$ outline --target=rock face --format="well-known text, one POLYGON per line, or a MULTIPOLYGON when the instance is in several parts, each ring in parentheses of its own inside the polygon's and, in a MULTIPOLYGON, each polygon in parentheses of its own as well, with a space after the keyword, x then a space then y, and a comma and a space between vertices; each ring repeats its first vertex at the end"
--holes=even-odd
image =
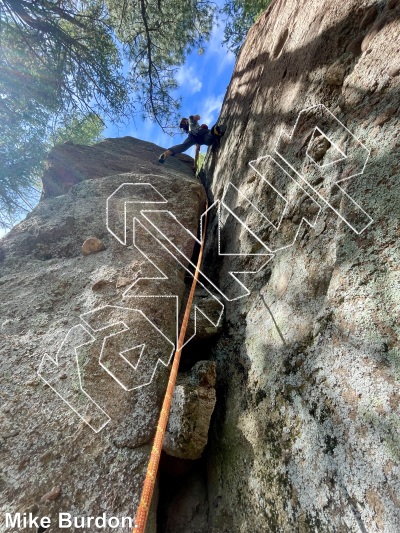
MULTIPOLYGON (((214 329, 200 317, 196 349, 189 362, 212 358, 216 365, 217 403, 212 418, 208 445, 204 451, 207 425, 214 400, 211 382, 180 377, 165 448, 177 457, 198 457, 176 482, 160 478, 161 533, 320 532, 366 532, 396 533, 400 531, 399 336, 400 283, 398 246, 400 205, 399 184, 399 1, 274 0, 250 32, 239 56, 220 116, 227 129, 219 149, 207 157, 203 178, 210 201, 220 202, 210 208, 204 274, 196 305, 213 318, 214 329), (207 417, 192 415, 206 404, 207 417), (218 319, 223 303, 225 310, 224 323, 218 319)), ((110 508, 116 516, 131 516, 136 508, 167 377, 162 363, 153 374, 157 359, 167 364, 181 302, 187 293, 184 269, 171 257, 178 247, 186 265, 191 256, 200 213, 204 207, 204 191, 183 162, 171 157, 162 168, 156 161, 161 148, 130 138, 106 141, 92 148, 65 145, 53 152, 44 179, 44 201, 0 243, 0 277, 1 372, 5 379, 1 439, 3 509, 55 517, 59 511, 96 516, 110 508), (102 243, 93 254, 82 255, 82 246, 88 237, 102 243), (152 213, 154 209, 169 210, 173 216, 152 213), (182 231, 174 216, 193 234, 182 231)), ((155 531, 155 512, 153 508, 148 531, 155 531)))
MULTIPOLYGON (((399 113, 400 79, 396 74, 399 60, 400 2, 350 0, 345 2, 302 0, 295 2, 274 1, 251 30, 242 49, 219 118, 228 128, 218 153, 207 156, 205 181, 210 199, 224 200, 236 217, 223 217, 223 229, 226 233, 225 251, 229 244, 239 255, 261 250, 264 242, 276 253, 259 273, 245 276, 250 296, 226 303, 226 328, 213 350, 217 368, 217 403, 208 450, 209 532, 361 531, 394 533, 400 530, 399 335, 400 284, 399 279, 399 113), (320 106, 299 116, 300 111, 322 103, 341 125, 320 106), (283 128, 294 136, 277 143, 283 128), (270 155, 281 169, 268 157, 250 166, 248 162, 270 155), (275 191, 261 179, 260 173, 275 187, 275 191), (254 234, 246 233, 240 218, 254 234), (340 180, 346 194, 335 185, 340 180), (300 223, 303 216, 313 225, 300 223)), ((216 240, 208 240, 207 261, 221 287, 234 287, 227 273, 236 268, 236 257, 215 257, 216 240)), ((253 259, 249 257, 242 262, 252 271, 253 259)), ((210 236, 216 229, 216 220, 210 224, 210 236)))
MULTIPOLYGON (((63 195, 46 199, 1 241, 3 253, 0 269, 0 341, 3 399, 0 436, 2 512, 31 512, 36 516, 50 516, 53 525, 49 531, 58 531, 57 518, 59 512, 97 517, 106 511, 113 516, 134 518, 168 374, 166 366, 174 348, 178 308, 185 291, 185 272, 161 244, 162 236, 158 231, 158 241, 151 234, 154 229, 141 213, 141 209, 168 208, 195 235, 205 200, 204 190, 183 162, 173 159, 164 168, 156 162, 161 147, 126 137, 121 143, 109 139, 96 148, 65 146, 53 150, 53 162, 63 159, 62 168, 52 167, 53 178, 68 168, 76 173, 88 163, 91 174, 63 195), (81 246, 90 236, 91 254, 83 256, 81 246), (134 164, 127 173, 126 158, 128 147, 134 164), (135 241, 132 245, 132 223, 135 218, 135 241)), ((194 238, 186 233, 179 243, 189 258, 193 250, 194 238)), ((148 531, 155 531, 155 509, 151 513, 148 531)), ((165 230, 162 220, 157 222, 159 230, 165 230)))
MULTIPOLYGON (((94 146, 75 145, 69 142, 59 146, 49 154, 42 179, 43 187, 43 197, 47 198, 61 195, 65 193, 73 186, 83 181, 128 172, 135 168, 145 173, 152 169, 159 170, 157 159, 161 149, 150 143, 129 137, 115 139, 107 139, 94 146)), ((179 154, 168 167, 179 161, 185 162, 189 167, 193 166, 193 159, 185 154, 179 154)))
POLYGON ((216 399, 215 389, 216 373, 215 362, 201 361, 194 366, 189 375, 182 374, 178 379, 173 398, 169 420, 163 446, 164 451, 171 456, 193 460, 200 458, 207 443, 211 417, 215 407, 216 399))

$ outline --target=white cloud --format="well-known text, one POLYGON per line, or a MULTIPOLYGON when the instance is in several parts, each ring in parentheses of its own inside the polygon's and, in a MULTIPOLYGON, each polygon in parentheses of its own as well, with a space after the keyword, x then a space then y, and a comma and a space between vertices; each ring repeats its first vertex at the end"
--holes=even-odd
POLYGON ((189 94, 193 94, 200 91, 202 87, 202 83, 196 75, 193 67, 189 66, 190 67, 184 66, 178 70, 176 77, 177 82, 181 86, 185 86, 185 87, 189 94))
POLYGON ((234 63, 236 59, 234 54, 222 45, 224 27, 216 24, 213 28, 209 42, 205 45, 205 54, 209 54, 212 59, 218 66, 216 74, 218 75, 228 66, 234 63))
MULTIPOLYGON (((200 57, 194 50, 190 53, 185 63, 176 72, 176 79, 180 86, 177 90, 172 92, 172 96, 182 100, 181 116, 187 116, 197 113, 201 115, 200 123, 206 123, 210 127, 216 123, 221 109, 225 91, 229 83, 236 57, 222 45, 223 35, 223 24, 214 26, 209 42, 205 44, 205 52, 200 57)), ((148 120, 144 121, 138 116, 132 119, 129 124, 123 124, 118 128, 108 125, 105 136, 117 136, 130 135, 156 144, 166 148, 182 142, 186 135, 178 135, 172 136, 163 133, 158 125, 148 120)), ((194 156, 194 147, 186 153, 194 156)), ((216 0, 221 3, 224 0, 216 0)))
POLYGON ((216 122, 223 102, 224 94, 220 94, 216 96, 211 95, 207 97, 204 101, 202 105, 201 114, 201 122, 208 124, 209 128, 216 122))

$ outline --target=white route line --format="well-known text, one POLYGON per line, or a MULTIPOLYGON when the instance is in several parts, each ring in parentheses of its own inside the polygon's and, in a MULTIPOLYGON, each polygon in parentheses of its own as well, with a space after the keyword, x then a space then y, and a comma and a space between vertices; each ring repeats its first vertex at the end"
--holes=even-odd
POLYGON ((83 388, 81 375, 81 371, 79 365, 79 360, 77 350, 85 346, 92 344, 96 339, 85 327, 80 324, 70 328, 61 345, 54 359, 49 354, 44 354, 38 369, 37 373, 42 380, 72 409, 95 433, 99 432, 108 424, 111 419, 109 415, 103 410, 83 388), (75 355, 75 359, 79 382, 79 386, 81 391, 97 408, 104 416, 107 420, 98 428, 94 427, 87 418, 78 411, 67 399, 63 397, 51 383, 43 376, 44 366, 47 361, 49 361, 59 369, 59 356, 61 351, 71 332, 79 328, 83 329, 91 338, 91 340, 85 343, 79 345, 74 348, 75 355))
MULTIPOLYGON (((98 360, 101 367, 126 391, 131 391, 142 387, 151 384, 158 366, 161 362, 166 368, 169 364, 174 352, 175 345, 164 334, 140 309, 106 305, 85 313, 80 317, 85 324, 96 333, 100 332, 112 326, 124 325, 124 329, 103 338, 102 346, 98 360), (151 377, 149 381, 140 385, 128 389, 117 377, 111 370, 109 370, 102 360, 107 339, 111 338, 120 334, 132 330, 123 320, 118 320, 98 329, 94 329, 83 317, 91 315, 103 309, 113 309, 139 313, 160 335, 171 347, 171 351, 166 364, 159 357, 156 363, 151 377)), ((133 369, 136 370, 138 366, 147 343, 140 343, 117 354, 122 356, 133 369), (139 359, 136 365, 133 365, 121 354, 134 349, 143 344, 143 347, 139 359)))
MULTIPOLYGON (((312 201, 318 206, 319 210, 315 218, 314 223, 305 216, 303 216, 292 242, 286 245, 273 249, 269 246, 265 244, 264 245, 269 251, 270 253, 275 254, 279 251, 290 247, 294 245, 297 239, 300 230, 302 226, 302 222, 305 221, 310 227, 315 228, 321 211, 321 207, 317 203, 297 181, 291 176, 285 170, 272 156, 269 155, 260 157, 255 160, 249 162, 249 166, 256 172, 263 182, 267 183, 284 202, 285 206, 282 211, 280 218, 277 224, 272 221, 255 206, 248 197, 243 194, 238 188, 231 183, 227 184, 237 191, 238 195, 245 199, 259 215, 263 218, 277 231, 279 231, 282 222, 286 213, 289 204, 288 201, 274 185, 264 176, 260 172, 255 165, 263 160, 270 160, 279 167, 279 169, 297 185, 308 197, 312 201)), ((230 208, 227 208, 236 219, 241 220, 230 208)), ((223 199, 227 193, 228 187, 224 193, 223 199)))
MULTIPOLYGON (((97 433, 109 423, 110 417, 83 389, 81 372, 77 350, 94 342, 96 338, 91 332, 98 333, 112 327, 120 326, 124 328, 103 338, 101 350, 98 359, 99 364, 124 390, 129 391, 149 385, 152 381, 160 363, 167 367, 170 363, 176 345, 138 308, 131 308, 115 305, 106 305, 80 315, 80 319, 85 325, 79 324, 69 329, 54 359, 47 354, 42 357, 37 373, 76 414, 97 433), (128 389, 102 361, 107 339, 132 330, 123 320, 112 321, 96 330, 87 322, 87 317, 103 310, 118 310, 138 314, 156 330, 165 342, 172 347, 166 364, 162 359, 158 358, 149 381, 128 389), (68 339, 78 328, 90 337, 89 341, 74 347, 74 358, 78 374, 80 390, 106 420, 99 427, 95 427, 43 376, 45 363, 50 361, 55 367, 60 368, 61 353, 68 339)), ((274 151, 295 174, 356 233, 361 234, 374 220, 338 184, 364 172, 370 152, 326 107, 320 104, 302 110, 299 114, 291 135, 282 129, 274 151), (314 110, 320 109, 343 128, 360 147, 367 152, 362 170, 335 182, 341 191, 369 220, 368 224, 359 231, 336 210, 279 151, 280 143, 293 140, 302 114, 314 110)), ((295 179, 272 156, 266 155, 248 163, 262 180, 270 186, 285 203, 279 220, 276 225, 266 216, 231 182, 225 187, 222 200, 215 201, 200 218, 200 234, 202 235, 205 215, 215 210, 217 214, 218 234, 218 256, 234 256, 268 258, 258 269, 249 271, 232 271, 228 273, 244 290, 245 294, 231 299, 200 270, 200 277, 225 299, 229 301, 235 301, 251 293, 248 289, 234 274, 254 274, 260 271, 274 256, 276 252, 294 245, 303 222, 304 221, 314 228, 321 210, 321 205, 313 223, 303 216, 293 241, 289 244, 272 251, 257 235, 233 210, 225 201, 227 193, 231 187, 260 215, 278 231, 288 207, 288 200, 272 184, 269 180, 258 171, 255 165, 262 160, 269 159, 275 164, 301 188, 313 202, 317 203, 302 185, 295 179), (251 236, 259 242, 263 249, 263 253, 225 253, 221 251, 221 206, 239 222, 251 236)), ((179 299, 177 295, 130 295, 130 291, 142 280, 167 280, 168 276, 150 259, 137 242, 136 230, 138 225, 153 238, 157 245, 175 259, 182 268, 193 277, 193 273, 188 267, 196 268, 195 264, 185 254, 151 219, 151 214, 155 213, 171 217, 194 242, 201 244, 200 240, 180 222, 172 212, 167 210, 148 210, 144 209, 139 212, 155 231, 155 234, 140 222, 137 217, 133 217, 133 245, 161 275, 153 277, 139 277, 122 294, 123 299, 175 298, 176 318, 175 336, 177 342, 179 323, 179 299), (179 253, 173 253, 170 247, 179 253)), ((127 204, 167 204, 167 199, 150 183, 122 183, 106 200, 106 223, 108 231, 123 245, 127 245, 127 204), (124 201, 123 209, 124 227, 123 238, 117 235, 110 225, 110 212, 117 201, 124 201), (139 198, 132 200, 117 197, 119 193, 133 187, 136 195, 152 193, 156 199, 150 200, 139 198)), ((321 169, 351 158, 316 124, 305 155, 321 169), (321 165, 311 157, 310 150, 316 131, 323 135, 343 157, 321 165)), ((136 372, 145 352, 146 343, 140 343, 121 351, 117 354, 136 372), (134 366, 124 354, 140 348, 140 354, 137 362, 134 366)), ((184 346, 195 336, 197 329, 197 313, 199 312, 216 328, 223 316, 224 304, 212 294, 200 278, 197 282, 220 307, 218 318, 214 320, 195 304, 194 311, 194 334, 185 342, 184 346)))
MULTIPOLYGON (((302 110, 299 114, 291 134, 283 128, 279 137, 274 151, 296 174, 324 203, 338 215, 340 219, 348 225, 355 233, 359 235, 368 227, 373 223, 373 220, 352 197, 349 196, 339 184, 353 177, 362 175, 367 164, 370 154, 370 150, 352 134, 350 130, 338 119, 322 104, 318 104, 302 110), (359 232, 335 207, 334 207, 326 200, 288 160, 284 156, 279 150, 279 144, 286 139, 290 141, 295 138, 296 129, 303 113, 308 113, 315 109, 320 109, 327 113, 330 118, 340 125, 353 140, 357 144, 367 153, 361 170, 349 175, 335 183, 345 197, 356 206, 358 210, 364 214, 369 221, 359 232)), ((346 156, 333 140, 317 126, 314 126, 313 133, 317 129, 321 132, 338 151, 344 155, 344 159, 350 159, 352 154, 346 156)), ((308 157, 320 168, 335 164, 343 159, 332 162, 327 165, 320 166, 308 153, 312 137, 307 150, 308 157)))
POLYGON ((345 153, 341 150, 339 146, 330 139, 317 125, 314 130, 310 140, 306 151, 306 155, 314 162, 314 164, 321 168, 325 168, 332 165, 339 163, 340 161, 344 161, 347 157, 345 153), (312 143, 315 138, 315 132, 318 131, 324 138, 328 140, 333 147, 343 156, 327 163, 321 164, 314 159, 310 152, 309 152, 312 146, 312 143))
MULTIPOLYGON (((234 274, 253 274, 258 272, 271 260, 273 256, 263 242, 239 219, 237 219, 245 228, 262 246, 266 251, 265 253, 245 254, 225 254, 221 252, 220 241, 220 230, 218 230, 218 252, 220 256, 229 255, 246 256, 268 257, 268 260, 260 266, 257 270, 245 271, 233 271, 228 273, 244 290, 244 294, 234 298, 230 298, 200 270, 201 277, 205 279, 207 283, 211 285, 216 291, 228 301, 234 301, 250 294, 249 290, 234 274)), ((184 259, 193 269, 197 266, 188 258, 177 245, 170 240, 167 236, 151 219, 147 214, 156 213, 165 213, 170 215, 175 220, 182 230, 193 236, 179 221, 174 214, 169 211, 141 210, 141 214, 149 223, 184 259)), ((203 233, 203 216, 216 206, 217 210, 219 229, 221 217, 220 212, 221 202, 218 200, 206 210, 201 217, 200 222, 200 232, 203 233)), ((152 234, 159 243, 171 256, 175 258, 178 262, 186 271, 190 272, 187 266, 179 260, 177 256, 167 247, 152 234)), ((196 241, 200 244, 200 242, 196 237, 196 241)))
POLYGON ((148 203, 150 204, 155 203, 168 203, 164 196, 150 183, 131 183, 127 182, 122 184, 107 198, 106 205, 106 226, 108 230, 121 244, 126 245, 127 243, 127 204, 148 203), (151 188, 155 192, 159 199, 157 200, 145 200, 141 199, 133 200, 126 200, 124 203, 124 235, 123 240, 110 228, 109 219, 109 215, 110 203, 112 199, 116 200, 115 195, 123 188, 128 186, 139 187, 145 186, 151 188))
MULTIPOLYGON (((133 221, 134 232, 133 230, 134 247, 151 263, 155 266, 153 262, 140 247, 136 239, 136 225, 140 226, 153 240, 155 240, 159 247, 167 251, 170 256, 173 257, 193 278, 193 272, 185 265, 178 260, 175 255, 171 253, 169 249, 163 245, 155 235, 135 217, 133 221)), ((177 295, 165 295, 161 296, 155 295, 130 295, 129 292, 137 283, 144 279, 154 279, 158 280, 169 279, 163 272, 163 277, 152 278, 144 277, 138 278, 127 288, 123 295, 124 298, 132 298, 136 297, 151 298, 163 297, 166 298, 175 298, 177 310, 176 315, 176 345, 179 337, 179 299, 177 295)), ((199 307, 195 305, 194 322, 194 334, 183 343, 182 348, 196 335, 197 329, 197 310, 215 327, 217 327, 223 315, 224 306, 220 300, 214 296, 199 279, 198 282, 213 300, 215 300, 222 308, 219 313, 217 321, 214 321, 202 311, 199 307)), ((188 230, 186 230, 200 245, 202 243, 188 230)), ((175 220, 176 219, 179 224, 179 222, 173 214, 175 220)), ((158 271, 160 269, 156 267, 158 271)))

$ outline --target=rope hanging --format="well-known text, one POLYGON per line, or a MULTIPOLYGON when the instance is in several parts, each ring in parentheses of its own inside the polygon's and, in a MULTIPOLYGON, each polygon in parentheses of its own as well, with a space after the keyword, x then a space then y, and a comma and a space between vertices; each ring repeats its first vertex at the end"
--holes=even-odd
POLYGON ((168 421, 173 393, 175 388, 181 355, 192 306, 204 249, 205 238, 207 223, 207 211, 208 205, 206 202, 206 210, 204 220, 204 226, 201 245, 195 272, 184 315, 180 331, 176 350, 174 356, 167 388, 158 422, 155 436, 145 478, 140 501, 135 520, 135 525, 132 529, 132 533, 144 533, 145 531, 149 510, 151 503, 161 454, 162 446, 168 421))

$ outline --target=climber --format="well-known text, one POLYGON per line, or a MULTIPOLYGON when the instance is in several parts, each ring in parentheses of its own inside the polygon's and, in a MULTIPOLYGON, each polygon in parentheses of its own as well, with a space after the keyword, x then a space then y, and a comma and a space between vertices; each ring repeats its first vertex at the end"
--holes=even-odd
POLYGON ((197 145, 195 163, 195 169, 196 167, 200 144, 209 146, 214 145, 218 145, 220 139, 225 132, 225 128, 222 126, 214 125, 210 130, 206 124, 199 125, 200 115, 197 114, 188 118, 182 118, 179 127, 186 132, 188 136, 183 143, 174 146, 168 149, 160 155, 158 161, 163 164, 168 156, 172 156, 186 151, 192 146, 197 145))

